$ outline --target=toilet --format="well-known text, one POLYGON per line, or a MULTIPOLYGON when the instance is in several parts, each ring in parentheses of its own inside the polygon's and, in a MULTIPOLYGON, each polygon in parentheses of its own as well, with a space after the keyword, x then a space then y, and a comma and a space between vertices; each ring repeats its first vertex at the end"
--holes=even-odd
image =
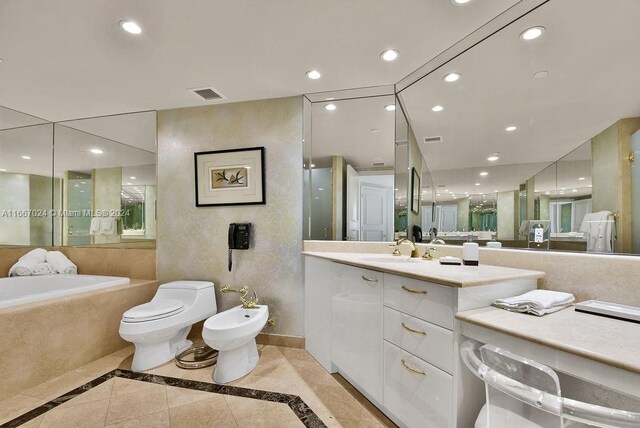
POLYGON ((213 375, 213 381, 220 384, 227 383, 240 378, 250 373, 257 366, 259 358, 255 338, 265 325, 269 316, 268 305, 258 305, 253 308, 249 309, 238 306, 215 315, 206 320, 203 330, 203 339, 210 347, 219 351, 217 363, 213 375))
POLYGON ((190 346, 192 342, 186 339, 192 325, 216 314, 217 309, 214 286, 213 282, 197 281, 176 281, 161 285, 150 302, 133 307, 124 313, 120 324, 119 333, 121 337, 135 345, 135 351, 132 364, 132 370, 136 372, 145 371, 163 364, 173 359, 176 354, 190 346))

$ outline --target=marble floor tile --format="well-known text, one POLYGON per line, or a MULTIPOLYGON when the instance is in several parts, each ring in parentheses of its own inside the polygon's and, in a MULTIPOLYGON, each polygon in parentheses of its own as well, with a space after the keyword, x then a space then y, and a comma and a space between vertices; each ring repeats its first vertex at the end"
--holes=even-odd
POLYGON ((301 427, 308 416, 317 419, 308 426, 322 425, 317 418, 329 427, 391 427, 396 426, 340 376, 327 373, 305 350, 259 344, 260 361, 254 372, 228 385, 247 389, 211 389, 214 366, 195 370, 180 369, 172 362, 145 372, 160 378, 129 372, 134 347, 128 347, 28 390, 17 396, 0 403, 0 421, 6 422, 39 406, 49 406, 50 411, 25 422, 26 427, 105 427, 113 428, 216 427, 301 427), (81 386, 59 404, 61 400, 46 403, 81 386), (260 391, 269 391, 285 395, 261 395, 260 391), (186 382, 177 382, 168 378, 182 379, 186 382), (203 392, 197 388, 209 388, 203 392))

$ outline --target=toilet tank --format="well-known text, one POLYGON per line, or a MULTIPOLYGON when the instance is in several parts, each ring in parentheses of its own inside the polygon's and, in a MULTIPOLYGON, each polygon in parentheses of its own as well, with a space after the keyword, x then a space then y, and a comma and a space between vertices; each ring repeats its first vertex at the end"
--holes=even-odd
POLYGON ((206 281, 193 281, 179 280, 160 285, 156 294, 152 300, 161 299, 173 299, 181 301, 187 306, 191 306, 197 303, 209 305, 213 304, 214 308, 216 307, 216 301, 214 283, 206 281))

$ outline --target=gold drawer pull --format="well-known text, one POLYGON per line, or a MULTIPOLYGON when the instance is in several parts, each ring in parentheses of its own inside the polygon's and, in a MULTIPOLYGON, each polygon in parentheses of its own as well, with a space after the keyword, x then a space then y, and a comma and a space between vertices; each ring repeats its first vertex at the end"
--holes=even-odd
POLYGON ((362 278, 364 280, 368 282, 377 283, 378 281, 378 279, 375 279, 369 278, 363 275, 362 278))
POLYGON ((426 332, 413 329, 409 327, 403 322, 402 323, 402 327, 406 330, 410 332, 426 336, 427 334, 426 332))
POLYGON ((417 370, 413 368, 408 365, 407 364, 404 359, 401 359, 401 361, 406 370, 410 371, 410 372, 424 376, 426 376, 426 373, 422 371, 417 370))
POLYGON ((411 293, 422 294, 427 294, 427 291, 423 290, 417 290, 409 288, 403 285, 401 288, 406 291, 411 293))

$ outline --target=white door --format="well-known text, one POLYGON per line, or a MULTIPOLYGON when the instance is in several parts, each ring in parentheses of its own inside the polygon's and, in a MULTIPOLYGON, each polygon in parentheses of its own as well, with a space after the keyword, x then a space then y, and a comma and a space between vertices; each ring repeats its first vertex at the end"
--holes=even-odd
POLYGON ((446 205, 442 206, 440 218, 439 233, 440 231, 444 232, 457 231, 457 205, 446 205))
POLYGON ((390 202, 389 195, 389 188, 367 184, 362 184, 360 188, 361 200, 361 239, 364 241, 385 241, 392 238, 388 234, 388 230, 391 219, 388 214, 388 206, 390 202))

